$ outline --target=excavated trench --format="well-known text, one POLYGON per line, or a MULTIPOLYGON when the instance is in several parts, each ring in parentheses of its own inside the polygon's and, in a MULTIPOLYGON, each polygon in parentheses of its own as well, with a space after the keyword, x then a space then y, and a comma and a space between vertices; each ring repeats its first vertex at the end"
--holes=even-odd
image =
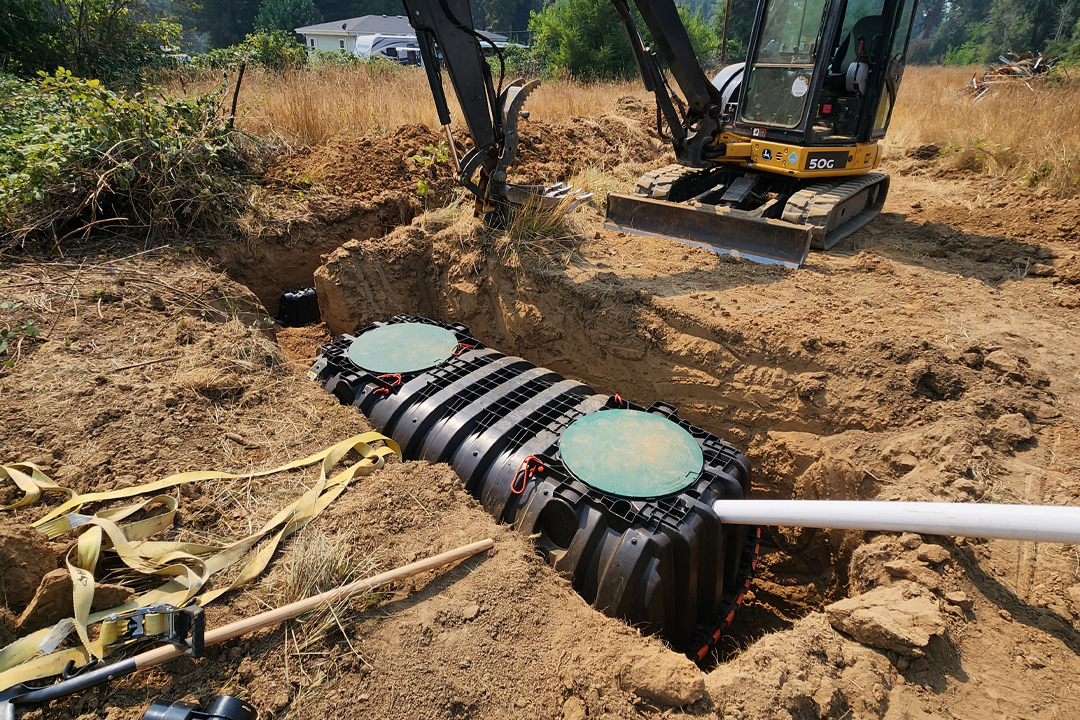
MULTIPOLYGON (((246 280, 272 313, 282 292, 313 281, 317 289, 323 320, 335 336, 405 313, 464 325, 486 345, 591 386, 597 393, 617 394, 644 407, 658 400, 675 406, 682 418, 722 438, 746 454, 753 464, 753 492, 756 497, 868 497, 876 493, 873 478, 820 446, 822 435, 871 429, 881 421, 854 413, 839 417, 814 400, 823 387, 824 369, 791 358, 759 337, 748 337, 680 311, 660 297, 611 273, 586 272, 574 277, 550 262, 509 262, 493 249, 476 227, 442 229, 415 223, 378 238, 373 231, 330 250, 334 242, 355 230, 354 222, 319 234, 315 242, 300 240, 261 254, 258 247, 245 249, 242 262, 227 262, 233 275, 246 280), (797 385, 797 402, 776 402, 797 385)), ((756 578, 748 600, 721 642, 721 657, 763 634, 789 626, 794 619, 848 594, 847 565, 862 536, 843 532, 764 528, 756 578)))
MULTIPOLYGON (((507 253, 495 237, 467 219, 437 221, 430 215, 381 236, 365 235, 330 249, 332 243, 355 228, 335 226, 260 256, 259 246, 249 247, 237 277, 259 276, 252 288, 272 311, 281 292, 314 282, 323 320, 336 337, 403 314, 464 326, 485 346, 587 385, 598 394, 622 397, 644 408, 659 400, 677 408, 679 417, 733 445, 751 460, 754 497, 833 499, 953 499, 970 490, 979 412, 1000 413, 993 403, 1035 402, 1042 390, 974 398, 976 414, 955 400, 983 382, 981 370, 962 367, 927 342, 892 343, 880 340, 858 346, 827 323, 808 322, 787 326, 782 312, 767 319, 761 312, 795 301, 768 286, 791 281, 783 270, 742 263, 725 270, 710 253, 698 258, 684 255, 671 271, 646 277, 616 272, 590 257, 589 242, 565 265, 560 254, 507 253), (910 473, 932 479, 911 490, 896 480, 910 473), (713 269, 703 279, 683 269, 699 261, 713 269), (670 282, 683 272, 682 287, 670 282)), ((865 564, 859 553, 863 534, 791 528, 764 528, 755 584, 720 646, 720 657, 833 601, 865 589, 867 579, 848 575, 865 564)), ((828 288, 817 287, 811 314, 828 311, 828 288)), ((874 272, 873 258, 856 272, 874 272)), ((636 239, 609 239, 631 248, 636 239)), ((611 244, 596 243, 596 249, 609 253, 611 244)), ((1000 386, 984 392, 1003 394, 1000 386)))

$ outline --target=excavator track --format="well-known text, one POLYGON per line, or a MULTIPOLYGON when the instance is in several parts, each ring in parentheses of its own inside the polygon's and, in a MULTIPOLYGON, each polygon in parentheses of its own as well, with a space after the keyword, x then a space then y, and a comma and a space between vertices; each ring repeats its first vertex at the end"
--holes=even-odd
POLYGON ((713 180, 717 172, 715 169, 703 169, 674 164, 647 173, 639 178, 635 191, 635 195, 647 197, 652 199, 679 202, 695 196, 712 188, 714 184, 713 180))
POLYGON ((783 221, 794 224, 814 226, 811 248, 828 250, 840 240, 862 227, 879 214, 889 187, 889 175, 882 173, 868 173, 854 177, 843 178, 815 183, 791 195, 785 207, 782 217, 783 221))

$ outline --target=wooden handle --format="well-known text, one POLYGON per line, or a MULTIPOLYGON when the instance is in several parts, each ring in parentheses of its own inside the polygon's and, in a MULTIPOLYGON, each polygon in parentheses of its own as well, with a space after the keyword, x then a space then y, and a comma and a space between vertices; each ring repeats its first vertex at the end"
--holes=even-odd
MULTIPOLYGON (((489 538, 409 564, 393 570, 318 594, 260 614, 233 622, 206 632, 203 644, 208 647, 279 623, 306 613, 322 605, 332 603, 360 593, 372 590, 382 585, 411 577, 472 556, 493 548, 493 540, 489 538)), ((183 656, 184 652, 171 646, 162 646, 133 657, 138 670, 154 667, 176 658, 183 656)))

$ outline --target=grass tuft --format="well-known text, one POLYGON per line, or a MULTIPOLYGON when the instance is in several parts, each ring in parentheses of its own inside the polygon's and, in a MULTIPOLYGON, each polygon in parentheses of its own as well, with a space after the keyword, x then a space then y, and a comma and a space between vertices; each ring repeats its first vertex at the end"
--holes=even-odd
POLYGON ((282 599, 286 603, 292 602, 333 589, 370 575, 380 566, 380 554, 363 554, 356 549, 353 534, 346 532, 329 533, 318 526, 309 526, 296 533, 289 549, 288 570, 282 599))
POLYGON ((504 233, 495 239, 495 249, 501 259, 514 266, 519 266, 525 257, 566 265, 572 257, 580 241, 583 230, 581 215, 573 211, 576 200, 570 194, 554 205, 545 204, 538 198, 523 205, 512 208, 510 218, 504 233))

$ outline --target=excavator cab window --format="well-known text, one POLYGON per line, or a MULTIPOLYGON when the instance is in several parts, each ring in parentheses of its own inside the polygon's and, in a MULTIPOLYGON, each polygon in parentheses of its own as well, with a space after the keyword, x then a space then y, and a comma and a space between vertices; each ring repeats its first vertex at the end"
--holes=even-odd
POLYGON ((768 0, 764 10, 762 30, 748 74, 746 97, 742 110, 742 121, 792 128, 799 125, 803 117, 812 81, 828 4, 828 0, 768 0))
POLYGON ((837 33, 830 49, 828 68, 815 109, 811 114, 809 142, 813 144, 848 143, 854 141, 865 141, 866 123, 863 118, 869 116, 873 119, 870 135, 875 138, 884 135, 895 99, 895 92, 902 72, 908 34, 916 0, 845 0, 837 33), (881 87, 882 68, 888 77, 885 87, 881 87))
POLYGON ((886 17, 885 12, 886 0, 847 0, 842 5, 840 27, 829 50, 829 62, 816 108, 811 117, 810 143, 852 142, 857 139, 862 117, 868 108, 871 73, 880 62, 885 50, 886 17))
POLYGON ((905 62, 906 49, 917 0, 763 0, 758 11, 736 127, 753 133, 753 137, 779 138, 812 146, 849 145, 854 142, 865 143, 885 135, 905 62))
POLYGON ((890 119, 898 88, 906 62, 906 53, 917 0, 904 0, 889 55, 884 89, 874 122, 872 136, 876 138, 884 136, 890 119))

